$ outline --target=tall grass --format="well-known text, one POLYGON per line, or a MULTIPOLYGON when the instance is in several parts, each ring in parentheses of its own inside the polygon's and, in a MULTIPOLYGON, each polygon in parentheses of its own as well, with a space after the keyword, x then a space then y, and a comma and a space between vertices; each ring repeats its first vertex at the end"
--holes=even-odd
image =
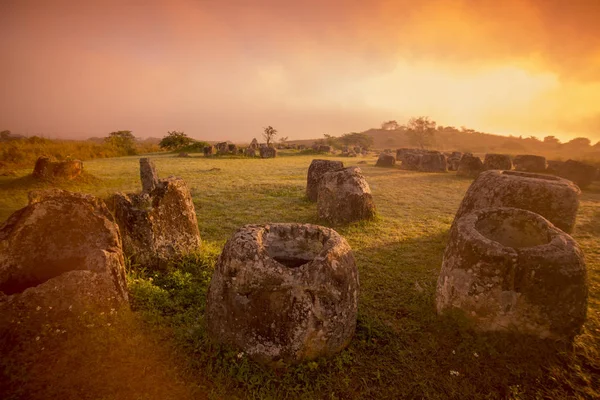
MULTIPOLYGON (((26 139, 13 140, 0 142, 0 168, 13 169, 29 167, 33 167, 36 160, 41 156, 46 156, 53 157, 59 160, 72 159, 88 160, 102 158, 118 157, 127 155, 127 150, 108 143, 101 143, 93 141, 59 140, 52 140, 34 136, 26 139)), ((159 145, 146 142, 136 142, 135 149, 138 154, 156 152, 160 151, 159 145)))

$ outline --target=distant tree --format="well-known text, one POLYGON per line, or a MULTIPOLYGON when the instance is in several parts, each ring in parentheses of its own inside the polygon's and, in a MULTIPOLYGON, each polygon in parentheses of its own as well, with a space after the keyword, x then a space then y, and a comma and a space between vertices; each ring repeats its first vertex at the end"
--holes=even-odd
POLYGON ((11 135, 11 131, 9 130, 4 130, 0 132, 0 139, 6 140, 10 139, 11 135))
POLYGON ((381 129, 386 130, 397 130, 399 127, 399 125, 396 120, 391 120, 389 121, 383 122, 381 125, 381 129))
POLYGON ((583 137, 579 137, 571 140, 565 143, 565 146, 576 148, 587 148, 591 146, 591 142, 590 139, 583 137))
POLYGON ((277 135, 278 131, 271 126, 267 126, 269 127, 265 127, 263 133, 263 137, 265 140, 267 144, 267 146, 270 146, 271 142, 273 139, 275 135, 277 135))
POLYGON ((279 140, 279 141, 281 144, 285 144, 287 142, 288 138, 287 136, 285 137, 281 137, 279 140))
POLYGON ((410 119, 407 125, 407 133, 410 143, 423 149, 433 144, 435 137, 436 122, 424 116, 419 117, 414 117, 410 119))
POLYGON ((556 146, 560 145, 560 140, 554 136, 547 136, 545 137, 544 137, 543 141, 545 144, 550 145, 556 146))
POLYGON ((374 141, 373 137, 363 133, 351 132, 352 133, 343 134, 339 139, 343 145, 350 146, 352 145, 367 149, 373 145, 374 141))
POLYGON ((195 142, 195 140, 189 137, 182 131, 168 131, 166 136, 162 138, 159 144, 160 148, 166 149, 172 151, 188 146, 195 142))
POLYGON ((135 137, 130 130, 126 130, 111 132, 107 138, 106 137, 104 141, 116 147, 128 155, 135 155, 136 151, 134 146, 135 142, 135 137))
POLYGON ((324 136, 323 143, 330 146, 335 147, 340 147, 340 143, 339 138, 329 134, 324 134, 324 136))

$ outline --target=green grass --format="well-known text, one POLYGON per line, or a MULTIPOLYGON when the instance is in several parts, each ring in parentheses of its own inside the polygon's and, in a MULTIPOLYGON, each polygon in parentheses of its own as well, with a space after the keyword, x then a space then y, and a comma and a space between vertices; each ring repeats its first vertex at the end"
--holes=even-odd
MULTIPOLYGON (((178 157, 159 155, 155 160, 160 177, 173 175, 185 178, 192 192, 203 242, 203 252, 184 259, 169 271, 155 272, 132 267, 129 277, 133 313, 122 331, 114 330, 108 335, 128 337, 131 354, 122 349, 125 358, 139 357, 139 364, 154 366, 157 361, 145 352, 144 340, 133 340, 142 334, 159 341, 169 352, 159 352, 163 376, 140 378, 148 386, 138 398, 165 398, 164 392, 152 387, 166 384, 163 375, 179 377, 175 397, 306 399, 397 398, 463 399, 600 398, 600 188, 597 183, 582 194, 575 237, 586 254, 590 288, 588 319, 583 334, 577 337, 572 350, 535 339, 508 334, 478 334, 459 316, 437 317, 434 308, 434 292, 449 228, 456 210, 470 182, 452 174, 427 174, 374 167, 375 158, 369 156, 367 165, 360 165, 371 187, 377 208, 377 217, 373 220, 334 228, 348 240, 355 253, 361 284, 358 325, 354 339, 346 350, 332 359, 320 359, 281 371, 271 371, 255 364, 234 350, 212 345, 204 330, 205 297, 215 261, 224 243, 237 228, 247 223, 296 222, 327 224, 317 218, 315 205, 304 198, 306 171, 312 159, 324 156, 301 155, 266 159, 178 157)), ((61 184, 62 188, 105 197, 116 191, 139 191, 138 156, 114 159, 101 159, 85 162, 86 178, 78 182, 61 184)), ((27 203, 27 190, 46 186, 27 177, 31 170, 21 170, 16 177, 0 177, 0 221, 27 203)), ((110 370, 120 372, 124 381, 128 379, 128 366, 119 365, 110 370)), ((346 159, 331 157, 351 165, 362 159, 346 159)), ((108 391, 103 398, 131 398, 124 395, 113 397, 108 391)))

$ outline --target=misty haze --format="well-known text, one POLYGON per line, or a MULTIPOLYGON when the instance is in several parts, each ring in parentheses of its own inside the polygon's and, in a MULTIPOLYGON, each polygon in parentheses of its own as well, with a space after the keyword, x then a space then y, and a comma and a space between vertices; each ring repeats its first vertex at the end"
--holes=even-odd
POLYGON ((87 0, 8 0, 0 3, 0 284, 0 399, 19 399, 585 399, 600 398, 600 30, 600 3, 594 0, 564 2, 524 0, 324 1, 87 0))

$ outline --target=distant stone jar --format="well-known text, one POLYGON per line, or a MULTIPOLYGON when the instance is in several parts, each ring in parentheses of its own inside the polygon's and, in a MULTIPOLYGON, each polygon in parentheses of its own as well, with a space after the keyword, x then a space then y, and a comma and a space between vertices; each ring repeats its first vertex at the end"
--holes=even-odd
POLYGON ((83 163, 79 160, 73 160, 57 161, 47 157, 39 157, 35 165, 34 170, 32 175, 36 178, 43 180, 51 180, 55 179, 72 180, 80 176, 83 172, 83 163))
POLYGON ((379 155, 376 163, 375 166, 380 167, 392 167, 395 165, 396 161, 394 155, 387 153, 384 152, 379 155))
POLYGON ((542 156, 532 155, 518 155, 514 157, 513 162, 516 170, 518 171, 538 173, 542 173, 546 171, 546 158, 542 156))
POLYGON ((277 150, 273 147, 264 146, 264 147, 261 146, 259 150, 260 158, 275 158, 277 155, 277 150))
POLYGON ((569 159, 558 168, 558 175, 575 183, 581 188, 587 188, 592 183, 596 176, 597 172, 597 168, 591 165, 581 162, 569 159))
POLYGON ((375 206, 370 188, 359 167, 349 167, 325 173, 319 182, 318 188, 317 207, 319 217, 328 221, 333 224, 343 224, 365 219, 369 219, 375 217, 375 206))
POLYGON ((324 173, 335 170, 343 168, 343 162, 339 161, 318 159, 313 159, 308 169, 307 178, 307 183, 306 192, 307 198, 311 201, 316 202, 318 194, 318 184, 320 180, 324 173))
POLYGON ((579 332, 586 318, 588 289, 583 255, 576 242, 567 234, 553 226, 550 222, 538 214, 525 210, 513 208, 493 208, 473 211, 460 217, 450 235, 437 285, 436 304, 439 313, 458 308, 483 331, 513 331, 558 340, 570 340, 579 332))
POLYGON ((208 291, 206 319, 209 334, 215 341, 235 347, 257 361, 274 367, 292 364, 337 353, 349 344, 356 327, 359 279, 352 251, 345 239, 331 229, 310 224, 270 224, 266 225, 248 225, 241 228, 228 240, 217 262, 208 291))
POLYGON ((438 151, 424 151, 420 157, 418 166, 418 170, 422 172, 448 172, 447 164, 447 160, 446 156, 442 153, 438 151))
POLYGON ((505 154, 495 154, 491 153, 485 155, 483 166, 483 170, 511 170, 513 165, 512 166, 512 161, 509 155, 505 154))
POLYGON ((575 225, 576 216, 579 204, 580 189, 570 181, 555 176, 512 171, 489 170, 481 173, 468 189, 460 205, 456 215, 455 221, 465 214, 477 209, 496 207, 512 207, 525 209, 540 214, 559 228, 568 233, 572 232, 575 225))
POLYGON ((475 156, 470 153, 464 153, 461 158, 458 165, 457 172, 457 176, 460 176, 472 178, 476 178, 480 174, 483 169, 483 163, 479 157, 475 156))

